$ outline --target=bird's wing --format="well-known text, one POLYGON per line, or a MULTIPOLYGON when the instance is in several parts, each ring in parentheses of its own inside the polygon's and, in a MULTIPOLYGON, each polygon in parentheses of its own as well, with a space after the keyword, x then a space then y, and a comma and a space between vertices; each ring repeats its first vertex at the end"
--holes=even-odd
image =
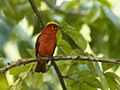
POLYGON ((40 44, 41 43, 37 41, 40 39, 41 35, 39 35, 36 42, 35 47, 35 53, 38 58, 39 56, 39 54, 38 49, 40 44))
POLYGON ((55 49, 57 42, 58 41, 56 41, 53 51, 51 55, 52 56, 53 56, 55 49))

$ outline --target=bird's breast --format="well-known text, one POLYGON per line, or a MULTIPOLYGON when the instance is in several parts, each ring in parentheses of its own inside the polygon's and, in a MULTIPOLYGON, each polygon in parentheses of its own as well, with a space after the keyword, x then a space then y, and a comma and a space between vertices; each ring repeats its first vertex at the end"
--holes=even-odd
POLYGON ((51 55, 52 55, 52 54, 54 51, 56 44, 57 40, 56 36, 50 35, 45 35, 41 37, 40 41, 39 50, 38 49, 40 56, 45 57, 51 55))

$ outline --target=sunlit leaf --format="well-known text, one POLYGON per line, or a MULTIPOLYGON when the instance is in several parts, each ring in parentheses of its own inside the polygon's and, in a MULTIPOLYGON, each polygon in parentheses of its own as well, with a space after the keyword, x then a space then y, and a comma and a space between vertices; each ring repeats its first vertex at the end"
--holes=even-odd
POLYGON ((82 55, 83 53, 78 49, 74 49, 76 50, 72 50, 71 55, 82 55))
POLYGON ((98 89, 86 83, 82 82, 80 84, 80 89, 83 90, 87 90, 88 89, 92 90, 96 90, 98 89))
POLYGON ((99 64, 98 66, 96 65, 94 64, 96 63, 91 62, 87 62, 87 65, 91 72, 96 76, 100 76, 102 73, 100 69, 97 68, 99 68, 99 64))
POLYGON ((28 53, 27 49, 29 48, 32 49, 32 47, 30 43, 25 41, 20 41, 18 45, 20 54, 22 58, 30 58, 32 56, 28 53))
POLYGON ((113 79, 120 84, 120 77, 114 73, 110 72, 106 72, 105 75, 113 79))
POLYGON ((1 57, 5 56, 4 53, 3 49, 3 45, 9 40, 9 36, 11 32, 11 28, 6 22, 1 19, 0 20, 0 48, 1 46, 0 51, 0 56, 3 56, 1 57))
POLYGON ((71 61, 70 64, 69 69, 68 67, 67 75, 73 75, 71 74, 75 73, 79 71, 79 66, 78 68, 79 62, 75 61, 71 61))
POLYGON ((59 43, 62 39, 62 35, 61 31, 58 31, 57 36, 57 43, 59 43))
POLYGON ((86 41, 81 34, 74 30, 68 30, 64 32, 66 33, 72 38, 75 43, 79 46, 80 50, 84 52, 84 50, 85 50, 87 46, 87 42, 86 41))
POLYGON ((114 64, 108 63, 102 63, 103 72, 104 71, 105 71, 109 69, 114 66, 114 64))
POLYGON ((10 90, 21 90, 24 77, 25 79, 28 73, 26 72, 24 72, 20 74, 19 77, 12 86, 10 90))
POLYGON ((0 74, 0 83, 1 81, 0 85, 0 89, 3 90, 8 90, 8 83, 6 79, 6 75, 1 73, 0 74))
POLYGON ((66 80, 66 86, 69 87, 74 83, 75 83, 75 79, 73 78, 68 78, 64 79, 66 80))
POLYGON ((25 66, 21 65, 22 66, 13 67, 15 68, 10 69, 10 74, 17 76, 18 75, 22 72, 25 72, 30 68, 31 64, 26 64, 25 66))
POLYGON ((58 44, 59 48, 67 55, 70 55, 71 51, 72 53, 72 48, 65 40, 61 40, 58 44))
POLYGON ((34 24, 34 28, 33 35, 35 35, 39 33, 39 35, 41 31, 42 31, 40 27, 40 23, 38 19, 39 18, 35 18, 34 24))
POLYGON ((115 90, 116 88, 116 84, 115 80, 107 76, 105 76, 106 79, 108 83, 108 87, 109 86, 111 90, 115 90))
POLYGON ((106 6, 104 6, 103 9, 106 15, 115 25, 117 29, 120 29, 120 20, 110 9, 106 6))
POLYGON ((18 78, 14 84, 12 86, 10 90, 21 90, 22 86, 22 79, 18 78))
POLYGON ((79 79, 83 78, 91 74, 88 70, 83 70, 79 72, 78 75, 78 79, 79 79))
POLYGON ((50 4, 56 4, 56 0, 46 0, 52 3, 50 4))
POLYGON ((66 7, 66 11, 69 11, 75 7, 75 4, 76 6, 79 2, 79 0, 71 0, 71 1, 67 3, 66 7))
POLYGON ((57 64, 59 68, 59 71, 60 69, 61 73, 66 74, 68 70, 69 66, 69 63, 68 63, 64 61, 60 62, 64 64, 59 65, 61 64, 58 65, 59 61, 57 64))
POLYGON ((107 6, 110 7, 110 2, 109 4, 108 0, 96 0, 98 1, 102 3, 102 4, 107 6))
POLYGON ((75 82, 71 85, 71 90, 80 90, 81 88, 80 83, 77 83, 77 81, 75 82))
POLYGON ((43 79, 43 74, 41 73, 33 73, 31 78, 32 84, 33 82, 33 87, 36 88, 42 83, 43 79))
POLYGON ((104 75, 102 75, 104 74, 100 75, 100 78, 101 84, 103 88, 103 90, 108 90, 109 86, 108 88, 108 84, 107 81, 104 75))
POLYGON ((100 5, 98 2, 91 2, 87 3, 87 5, 88 3, 87 7, 90 6, 89 12, 86 17, 86 18, 85 22, 89 24, 91 24, 95 22, 100 16, 101 12, 100 5), (92 4, 90 5, 88 4, 90 4, 92 4), (91 6, 92 5, 92 7, 91 6))
POLYGON ((27 50, 32 57, 35 57, 35 50, 31 49, 28 48, 27 50))
POLYGON ((92 74, 88 75, 90 74, 87 75, 87 74, 81 78, 82 82, 86 83, 91 86, 97 88, 102 88, 101 82, 93 75, 92 74))

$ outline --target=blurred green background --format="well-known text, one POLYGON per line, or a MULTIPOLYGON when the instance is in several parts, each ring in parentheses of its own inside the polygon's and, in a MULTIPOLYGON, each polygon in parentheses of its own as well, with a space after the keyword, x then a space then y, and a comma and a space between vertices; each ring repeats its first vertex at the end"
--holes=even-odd
MULTIPOLYGON (((41 11, 43 18, 45 24, 50 21, 54 21, 60 24, 62 26, 65 28, 61 31, 63 32, 58 32, 57 37, 57 46, 54 54, 55 56, 70 55, 81 55, 90 56, 111 58, 115 58, 120 59, 120 9, 119 11, 120 5, 120 0, 34 0, 37 8, 41 11)), ((37 17, 34 13, 30 5, 28 0, 0 0, 0 68, 1 68, 7 65, 7 61, 11 63, 16 61, 19 59, 23 59, 35 57, 34 51, 36 38, 40 34, 41 30, 39 21, 37 17)), ((69 77, 64 79, 65 84, 68 90, 120 90, 120 68, 118 64, 102 63, 98 62, 78 61, 71 61, 73 60, 65 61, 58 61, 56 62, 59 68, 62 75, 69 77)), ((3 74, 0 73, 0 90, 62 90, 59 80, 55 71, 52 66, 49 71, 45 74, 39 73, 34 73, 34 70, 36 63, 31 63, 26 65, 22 65, 11 69, 3 74)))

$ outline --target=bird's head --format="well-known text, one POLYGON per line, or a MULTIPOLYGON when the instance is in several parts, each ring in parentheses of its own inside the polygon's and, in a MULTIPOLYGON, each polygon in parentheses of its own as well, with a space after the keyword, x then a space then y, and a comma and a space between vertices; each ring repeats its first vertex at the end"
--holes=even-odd
POLYGON ((51 34, 55 33, 56 34, 58 30, 62 29, 64 27, 60 27, 57 23, 53 22, 48 22, 44 28, 43 27, 42 33, 46 33, 51 34))

